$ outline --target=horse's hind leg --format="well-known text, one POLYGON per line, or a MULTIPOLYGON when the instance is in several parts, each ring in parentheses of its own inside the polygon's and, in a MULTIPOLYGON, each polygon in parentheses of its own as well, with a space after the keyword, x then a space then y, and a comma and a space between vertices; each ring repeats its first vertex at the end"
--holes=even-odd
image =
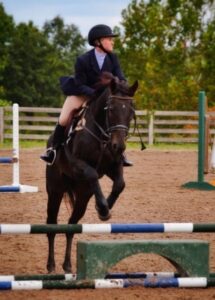
MULTIPOLYGON (((68 224, 77 224, 80 219, 84 216, 89 200, 93 193, 88 185, 82 185, 81 187, 77 188, 73 195, 69 195, 71 196, 75 195, 74 204, 72 214, 68 222, 68 224)), ((63 266, 63 268, 66 273, 71 272, 71 260, 72 242, 74 234, 66 234, 66 248, 64 261, 63 266)))
MULTIPOLYGON (((47 224, 57 224, 57 217, 59 210, 61 202, 63 195, 63 191, 57 191, 59 192, 54 191, 50 192, 49 190, 48 194, 48 198, 47 217, 47 224)), ((47 269, 49 273, 55 271, 55 266, 54 249, 54 245, 55 233, 49 233, 47 234, 48 240, 49 249, 48 256, 47 265, 47 269)))

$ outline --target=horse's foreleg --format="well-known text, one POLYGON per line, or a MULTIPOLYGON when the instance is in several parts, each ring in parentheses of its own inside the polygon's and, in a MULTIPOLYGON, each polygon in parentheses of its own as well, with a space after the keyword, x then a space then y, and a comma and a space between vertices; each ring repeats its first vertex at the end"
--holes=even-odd
MULTIPOLYGON (((58 194, 56 193, 52 193, 52 195, 49 194, 48 200, 47 217, 47 224, 57 224, 57 217, 59 210, 60 204, 62 199, 63 193, 58 194)), ((47 234, 48 240, 48 248, 49 248, 48 252, 47 269, 49 273, 54 272, 55 270, 55 266, 54 249, 54 245, 55 233, 49 233, 47 234)))
POLYGON ((77 160, 77 162, 75 166, 75 169, 77 173, 77 178, 80 178, 89 184, 90 188, 95 196, 96 202, 96 208, 98 212, 99 218, 102 220, 108 220, 110 217, 109 208, 107 202, 103 193, 100 186, 98 178, 99 177, 97 171, 93 168, 83 161, 77 160))
POLYGON ((110 212, 109 211, 109 207, 107 202, 105 198, 101 189, 101 187, 98 180, 93 184, 93 185, 96 202, 96 209, 98 213, 99 218, 103 221, 108 220, 111 216, 110 212))
POLYGON ((65 256, 64 261, 62 266, 64 271, 66 272, 64 273, 71 273, 72 271, 71 257, 72 243, 73 238, 74 234, 71 234, 67 233, 66 236, 66 245, 65 256))
POLYGON ((47 234, 48 240, 49 250, 48 254, 47 267, 48 272, 50 273, 55 271, 55 266, 54 249, 54 244, 55 234, 53 233, 49 233, 47 234))
POLYGON ((106 174, 112 179, 113 183, 113 184, 111 192, 107 198, 107 201, 109 209, 112 209, 113 206, 119 196, 124 189, 125 187, 125 182, 123 176, 123 171, 121 167, 120 169, 115 171, 110 174, 106 174))

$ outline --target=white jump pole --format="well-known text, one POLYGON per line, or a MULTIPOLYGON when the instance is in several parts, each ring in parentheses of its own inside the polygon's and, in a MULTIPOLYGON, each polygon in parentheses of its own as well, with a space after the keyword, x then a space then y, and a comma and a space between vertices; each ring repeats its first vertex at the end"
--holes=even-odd
POLYGON ((13 166, 13 181, 12 185, 15 186, 19 186, 20 179, 19 166, 19 108, 18 104, 14 104, 13 107, 13 157, 14 161, 13 166))
MULTIPOLYGON (((19 108, 18 104, 13 104, 13 156, 10 162, 8 161, 4 161, 7 163, 12 163, 13 165, 13 174, 12 185, 10 186, 0 186, 0 192, 18 192, 22 193, 29 192, 38 192, 38 187, 35 186, 23 185, 20 184, 20 174, 19 153, 19 108)), ((9 158, 6 159, 9 160, 9 158)))

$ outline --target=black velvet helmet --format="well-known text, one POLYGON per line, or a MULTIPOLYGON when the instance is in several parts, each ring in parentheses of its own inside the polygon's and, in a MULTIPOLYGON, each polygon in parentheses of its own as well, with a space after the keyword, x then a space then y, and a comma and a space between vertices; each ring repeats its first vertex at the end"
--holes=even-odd
POLYGON ((112 30, 109 26, 101 24, 97 25, 95 25, 95 26, 91 28, 88 34, 88 42, 91 46, 95 46, 94 45, 95 40, 97 40, 101 38, 108 37, 117 37, 118 35, 119 34, 114 34, 112 30))

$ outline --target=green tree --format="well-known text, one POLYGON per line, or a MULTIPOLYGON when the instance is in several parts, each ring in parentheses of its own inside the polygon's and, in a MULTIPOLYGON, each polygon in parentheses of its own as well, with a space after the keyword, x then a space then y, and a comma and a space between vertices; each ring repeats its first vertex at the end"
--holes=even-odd
POLYGON ((64 100, 64 96, 60 90, 59 79, 60 76, 71 74, 73 70, 74 61, 74 57, 83 51, 84 40, 75 26, 66 27, 61 18, 55 18, 54 20, 44 25, 44 29, 41 31, 30 22, 28 24, 22 23, 16 26, 14 35, 7 49, 8 62, 3 71, 3 84, 5 91, 5 97, 24 106, 61 106, 64 100))
POLYGON ((138 106, 142 108, 157 109, 178 109, 191 110, 197 108, 197 93, 201 86, 200 81, 201 76, 200 63, 202 58, 202 54, 200 50, 201 36, 207 26, 204 21, 204 16, 207 8, 213 1, 199 0, 190 1, 186 0, 171 0, 167 1, 153 0, 146 2, 142 0, 132 0, 127 9, 122 12, 122 20, 123 30, 122 39, 117 41, 117 46, 124 70, 129 80, 139 79, 140 85, 139 92, 137 98, 138 106))
POLYGON ((4 81, 3 81, 6 92, 6 98, 18 103, 23 106, 29 106, 56 105, 58 101, 57 97, 61 97, 57 87, 56 70, 59 66, 59 61, 54 49, 48 42, 42 33, 34 26, 32 22, 28 24, 21 23, 17 26, 15 31, 15 35, 8 50, 9 62, 4 71, 4 81))
POLYGON ((85 40, 80 33, 79 29, 73 24, 69 25, 65 25, 63 19, 58 16, 50 21, 45 23, 43 27, 43 31, 48 40, 53 47, 58 51, 60 59, 64 62, 66 70, 70 71, 70 73, 74 71, 74 64, 77 57, 79 55, 85 51, 85 40))
POLYGON ((5 90, 3 84, 3 73, 5 69, 9 62, 8 59, 8 48, 14 35, 15 25, 12 17, 7 15, 2 4, 0 2, 0 98, 5 98, 5 90))
POLYGON ((205 32, 202 34, 201 39, 201 44, 200 44, 202 56, 201 57, 200 66, 201 74, 200 81, 202 89, 205 89, 206 91, 209 103, 211 106, 215 106, 215 20, 213 20, 208 26, 205 32))

